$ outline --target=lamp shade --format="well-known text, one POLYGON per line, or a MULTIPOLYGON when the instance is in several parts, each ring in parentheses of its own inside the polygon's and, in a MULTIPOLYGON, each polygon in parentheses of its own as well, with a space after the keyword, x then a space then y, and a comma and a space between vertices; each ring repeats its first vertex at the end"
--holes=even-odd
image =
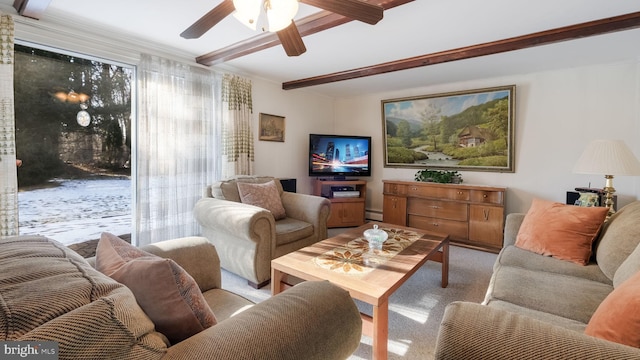
POLYGON ((620 140, 601 140, 593 140, 586 148, 574 167, 573 172, 576 173, 609 175, 640 175, 640 163, 624 142, 620 140))

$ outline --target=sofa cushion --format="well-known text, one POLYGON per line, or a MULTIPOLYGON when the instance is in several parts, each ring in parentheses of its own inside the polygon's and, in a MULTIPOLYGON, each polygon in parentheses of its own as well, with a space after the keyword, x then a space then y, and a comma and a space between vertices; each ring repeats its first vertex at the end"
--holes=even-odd
POLYGON ((585 330, 585 334, 611 341, 635 347, 640 347, 640 272, 638 272, 623 283, 618 287, 608 296, 604 300, 597 309, 590 320, 585 330))
POLYGON ((0 324, 0 340, 33 341, 58 341, 61 359, 114 359, 135 358, 160 359, 167 349, 164 337, 154 330, 154 325, 138 305, 130 290, 92 268, 82 257, 56 241, 42 236, 18 236, 0 240, 0 324))
POLYGON ((640 226, 637 225, 640 221, 640 201, 635 201, 618 210, 605 224, 601 236, 596 242, 595 246, 596 250, 596 260, 605 275, 613 280, 618 269, 621 265, 638 246, 640 242, 640 226))
POLYGON ((96 269, 130 288, 140 305, 155 324, 157 330, 167 336, 170 342, 174 344, 183 340, 215 324, 216 319, 193 278, 176 263, 170 259, 164 259, 136 248, 118 237, 108 233, 103 233, 98 243, 96 251, 96 269))
POLYGON ((274 180, 265 183, 257 184, 239 182, 237 183, 238 189, 242 203, 257 206, 269 210, 273 215, 275 220, 283 219, 286 215, 285 210, 283 206, 282 201, 274 180))
POLYGON ((494 270, 485 301, 489 305, 494 299, 512 303, 516 305, 578 321, 586 324, 599 305, 609 294, 614 289, 611 285, 585 279, 547 272, 529 270, 517 267, 501 266, 494 270))
MULTIPOLYGON (((266 176, 258 176, 238 175, 225 180, 216 182, 211 187, 211 192, 214 198, 238 202, 241 202, 241 200, 237 185, 238 182, 259 184, 274 180, 274 177, 266 176)), ((276 180, 276 184, 279 194, 282 194, 283 190, 280 182, 276 180)))
POLYGON ((285 218, 276 222, 276 246, 279 246, 297 241, 306 237, 313 235, 314 229, 312 224, 292 218, 285 218))
POLYGON ((610 285, 612 284, 611 280, 601 271, 599 266, 594 261, 584 266, 568 261, 563 261, 550 257, 543 256, 514 246, 506 246, 499 254, 493 268, 500 266, 513 266, 535 271, 555 273, 604 283, 610 285))
POLYGON ((204 297, 211 308, 214 311, 219 322, 221 322, 255 305, 253 302, 242 296, 223 289, 211 289, 203 293, 204 297))
POLYGON ((556 315, 546 312, 535 310, 508 302, 497 300, 495 300, 490 302, 489 306, 493 308, 500 309, 519 314, 545 322, 570 330, 583 333, 587 325, 586 323, 556 315))
POLYGON ((613 279, 613 284, 615 288, 616 288, 633 276, 640 270, 640 246, 635 248, 635 249, 619 267, 616 272, 613 279))
POLYGON ((600 229, 608 212, 608 207, 581 207, 538 199, 534 199, 530 208, 526 215, 518 232, 515 245, 519 247, 539 254, 573 262, 582 265, 586 265, 591 257, 592 244, 600 229))

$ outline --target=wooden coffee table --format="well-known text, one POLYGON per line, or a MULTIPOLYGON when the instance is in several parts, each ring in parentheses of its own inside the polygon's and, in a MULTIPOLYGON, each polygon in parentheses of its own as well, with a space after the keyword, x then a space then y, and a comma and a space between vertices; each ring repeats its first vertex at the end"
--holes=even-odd
POLYGON ((372 222, 273 260, 271 264, 272 272, 271 276, 272 294, 277 294, 289 286, 285 281, 288 275, 304 280, 314 281, 327 280, 350 292, 351 297, 372 305, 373 309, 372 317, 361 313, 363 321, 363 334, 373 337, 373 359, 387 359, 388 323, 388 298, 428 260, 442 263, 442 273, 441 286, 446 287, 448 282, 449 240, 448 235, 427 232, 423 230, 376 222, 372 222), (362 235, 365 230, 372 228, 374 223, 389 234, 389 238, 380 250, 370 248, 362 235))

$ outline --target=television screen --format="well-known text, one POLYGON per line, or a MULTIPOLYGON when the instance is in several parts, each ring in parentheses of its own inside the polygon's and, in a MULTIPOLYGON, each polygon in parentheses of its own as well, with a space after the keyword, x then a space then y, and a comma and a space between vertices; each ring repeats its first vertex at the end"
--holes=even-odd
POLYGON ((340 178, 348 176, 371 176, 371 161, 370 157, 371 137, 363 136, 331 135, 310 134, 309 149, 309 176, 332 176, 336 178, 340 178))

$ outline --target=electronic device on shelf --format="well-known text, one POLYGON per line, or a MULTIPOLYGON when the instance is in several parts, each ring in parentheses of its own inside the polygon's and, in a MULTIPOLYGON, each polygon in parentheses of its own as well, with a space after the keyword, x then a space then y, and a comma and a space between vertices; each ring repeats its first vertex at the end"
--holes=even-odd
POLYGON ((335 198, 359 198, 360 196, 360 191, 355 190, 351 191, 346 191, 342 190, 344 191, 333 191, 332 193, 332 197, 335 198))
POLYGON ((371 136, 310 134, 309 139, 309 176, 329 177, 333 177, 333 180, 346 180, 346 177, 359 176, 371 176, 371 159, 370 155, 371 143, 371 136))
POLYGON ((605 194, 604 190, 599 188, 580 187, 577 187, 576 186, 575 191, 579 192, 596 193, 601 195, 605 194))
POLYGON ((352 191, 356 189, 352 186, 331 186, 331 191, 335 192, 346 191, 352 191))

